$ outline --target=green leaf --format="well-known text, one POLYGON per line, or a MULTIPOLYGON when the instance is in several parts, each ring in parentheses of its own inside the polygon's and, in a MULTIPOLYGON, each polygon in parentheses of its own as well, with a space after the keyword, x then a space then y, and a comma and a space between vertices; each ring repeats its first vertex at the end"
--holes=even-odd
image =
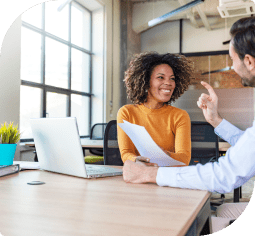
POLYGON ((2 140, 2 143, 10 144, 17 143, 19 141, 20 137, 20 133, 18 129, 18 125, 14 126, 13 127, 13 122, 9 122, 11 123, 7 126, 6 122, 3 124, 1 124, 0 132, 0 136, 2 140))

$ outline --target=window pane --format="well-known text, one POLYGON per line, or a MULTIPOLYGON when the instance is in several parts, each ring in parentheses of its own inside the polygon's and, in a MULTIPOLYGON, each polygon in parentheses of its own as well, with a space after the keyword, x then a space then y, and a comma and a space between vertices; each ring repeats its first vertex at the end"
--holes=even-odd
POLYGON ((22 14, 22 21, 23 21, 39 28, 41 28, 42 10, 42 4, 39 4, 29 9, 22 14))
POLYGON ((90 92, 90 79, 89 81, 90 75, 90 56, 87 54, 78 50, 74 49, 72 49, 72 72, 71 85, 71 89, 74 90, 86 92, 90 92))
POLYGON ((20 95, 20 124, 21 138, 23 139, 32 138, 32 133, 30 125, 30 118, 39 118, 41 115, 41 100, 42 90, 38 88, 29 87, 27 86, 21 86, 20 95))
POLYGON ((71 20, 71 35, 72 43, 84 48, 88 50, 91 50, 90 46, 91 28, 91 20, 90 13, 86 10, 77 4, 76 5, 73 1, 72 5, 71 20))
POLYGON ((67 115, 67 105, 68 99, 67 95, 63 94, 48 92, 47 91, 46 100, 47 98, 46 109, 46 117, 66 117, 67 115))
POLYGON ((68 88, 68 46, 67 46, 52 39, 48 38, 46 38, 45 49, 45 83, 48 85, 56 86, 57 87, 68 88))
POLYGON ((72 94, 71 97, 71 115, 72 117, 76 117, 77 119, 79 130, 80 137, 81 136, 86 135, 89 135, 89 115, 90 117, 89 108, 89 97, 78 95, 72 94))
POLYGON ((21 36, 21 79, 40 83, 41 81, 41 35, 35 32, 24 27, 22 27, 21 36))
POLYGON ((68 5, 64 7, 60 12, 56 9, 61 5, 61 1, 50 1, 45 3, 45 29, 47 32, 52 34, 65 40, 68 40, 68 9, 68 5))

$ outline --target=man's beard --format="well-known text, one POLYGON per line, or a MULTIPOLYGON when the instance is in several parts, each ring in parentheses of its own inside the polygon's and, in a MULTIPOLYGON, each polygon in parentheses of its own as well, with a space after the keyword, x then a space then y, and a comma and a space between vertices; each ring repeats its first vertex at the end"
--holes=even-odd
POLYGON ((244 87, 248 87, 249 85, 249 81, 248 81, 245 79, 241 78, 241 82, 244 87))
POLYGON ((241 78, 241 82, 244 87, 255 87, 255 78, 250 79, 250 80, 246 78, 241 78))

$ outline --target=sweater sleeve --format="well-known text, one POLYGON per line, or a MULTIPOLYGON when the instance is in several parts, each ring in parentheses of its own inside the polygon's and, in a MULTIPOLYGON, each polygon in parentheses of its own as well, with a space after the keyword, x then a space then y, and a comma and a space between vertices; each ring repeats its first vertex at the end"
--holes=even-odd
MULTIPOLYGON (((117 130, 118 142, 121 155, 121 156, 123 163, 127 160, 135 161, 136 157, 137 156, 139 155, 133 143, 126 133, 118 126, 117 125, 117 130)), ((129 121, 129 114, 127 109, 124 108, 126 107, 123 107, 119 109, 117 116, 117 124, 119 123, 123 123, 123 120, 129 121)))
POLYGON ((187 112, 183 111, 180 116, 178 116, 174 122, 174 126, 173 130, 175 134, 175 152, 168 152, 173 159, 180 161, 186 164, 187 165, 189 165, 191 157, 191 123, 190 118, 187 112))

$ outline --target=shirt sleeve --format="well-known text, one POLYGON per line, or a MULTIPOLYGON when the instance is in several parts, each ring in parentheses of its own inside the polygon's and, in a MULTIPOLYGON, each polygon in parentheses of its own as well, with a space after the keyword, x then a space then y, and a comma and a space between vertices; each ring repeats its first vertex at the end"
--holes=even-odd
POLYGON ((194 166, 180 167, 159 167, 156 180, 158 185, 183 188, 207 190, 211 192, 227 193, 242 185, 255 175, 255 135, 255 122, 253 126, 245 131, 238 140, 234 146, 233 146, 227 151, 226 156, 220 157, 218 162, 211 162, 204 165, 198 164, 194 166))
POLYGON ((224 119, 223 119, 221 123, 214 129, 216 130, 214 130, 217 135, 226 141, 232 146, 236 145, 235 144, 243 134, 244 132, 233 125, 224 119))

